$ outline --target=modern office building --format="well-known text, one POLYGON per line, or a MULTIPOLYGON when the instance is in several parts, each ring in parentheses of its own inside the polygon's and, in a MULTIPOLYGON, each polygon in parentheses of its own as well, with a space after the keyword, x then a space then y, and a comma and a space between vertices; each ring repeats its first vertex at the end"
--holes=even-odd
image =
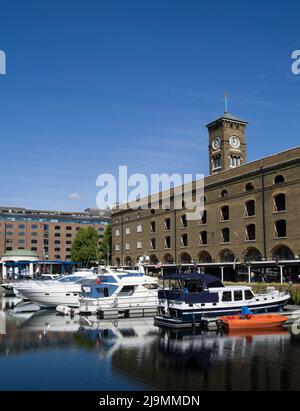
POLYGON ((109 212, 96 209, 88 209, 82 212, 47 211, 13 207, 0 207, 0 259, 8 252, 15 250, 27 250, 34 253, 42 260, 65 260, 67 261, 71 259, 71 246, 78 230, 82 227, 94 227, 99 233, 99 242, 101 242, 103 237, 106 225, 111 222, 111 217, 109 212))
MULTIPOLYGON (((186 210, 174 210, 174 192, 172 197, 170 209, 158 209, 124 210, 114 209, 112 217, 113 225, 113 263, 126 265, 135 264, 139 257, 145 255, 150 256, 150 263, 154 265, 159 262, 165 264, 188 264, 192 262, 214 264, 262 261, 300 260, 300 147, 292 149, 247 163, 246 132, 247 122, 226 112, 222 117, 208 124, 209 142, 209 159, 210 175, 205 178, 205 213, 199 221, 188 221, 186 210)), ((162 194, 142 200, 150 204, 154 197, 161 202, 162 194)))

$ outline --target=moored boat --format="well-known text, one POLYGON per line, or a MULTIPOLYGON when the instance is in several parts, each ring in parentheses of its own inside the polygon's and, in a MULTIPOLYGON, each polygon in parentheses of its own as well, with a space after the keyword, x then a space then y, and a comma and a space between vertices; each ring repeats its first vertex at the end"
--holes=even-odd
POLYGON ((283 327, 284 323, 288 321, 288 317, 281 315, 277 314, 267 315, 251 315, 247 315, 222 317, 219 319, 222 323, 225 330, 234 330, 257 329, 270 329, 278 327, 283 327))
POLYGON ((157 279, 147 276, 142 273, 130 273, 112 272, 99 277, 95 280, 86 281, 82 285, 81 295, 79 299, 79 310, 80 314, 96 314, 100 312, 114 311, 117 313, 123 313, 129 310, 136 310, 136 316, 140 309, 155 316, 158 302, 158 289, 159 287, 157 279))
POLYGON ((274 289, 270 289, 267 293, 255 295, 249 286, 240 285, 227 287, 217 278, 211 275, 195 272, 193 273, 180 273, 169 275, 163 277, 163 289, 158 291, 159 301, 158 307, 159 315, 154 319, 157 326, 176 328, 187 328, 201 325, 204 319, 216 319, 223 316, 239 315, 244 307, 248 307, 254 314, 274 313, 282 311, 290 298, 289 292, 280 292, 274 289))

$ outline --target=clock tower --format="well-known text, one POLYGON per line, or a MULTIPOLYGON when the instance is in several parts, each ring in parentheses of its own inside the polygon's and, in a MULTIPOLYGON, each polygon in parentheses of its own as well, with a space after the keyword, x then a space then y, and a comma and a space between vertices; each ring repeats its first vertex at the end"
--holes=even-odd
POLYGON ((212 175, 230 169, 238 167, 246 162, 246 128, 248 123, 234 116, 228 112, 225 112, 223 116, 207 125, 209 136, 209 151, 210 173, 212 175))

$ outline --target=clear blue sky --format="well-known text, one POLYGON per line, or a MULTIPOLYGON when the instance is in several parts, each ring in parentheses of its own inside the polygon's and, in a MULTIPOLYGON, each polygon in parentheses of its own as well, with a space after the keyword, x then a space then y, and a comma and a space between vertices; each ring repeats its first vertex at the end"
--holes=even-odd
POLYGON ((291 75, 291 52, 300 48, 299 16, 300 6, 298 1, 273 2, 268 1, 130 0, 54 0, 32 1, 0 0, 0 48, 7 53, 7 76, 0 76, 0 133, 1 137, 0 186, 0 204, 42 208, 73 209, 78 210, 95 205, 97 190, 95 183, 98 174, 110 172, 115 173, 119 165, 129 165, 129 172, 208 173, 207 134, 204 125, 224 112, 223 94, 226 89, 230 94, 230 111, 249 121, 248 136, 248 160, 253 160, 300 144, 300 76, 291 75), (77 193, 79 198, 71 200, 70 193, 77 193))

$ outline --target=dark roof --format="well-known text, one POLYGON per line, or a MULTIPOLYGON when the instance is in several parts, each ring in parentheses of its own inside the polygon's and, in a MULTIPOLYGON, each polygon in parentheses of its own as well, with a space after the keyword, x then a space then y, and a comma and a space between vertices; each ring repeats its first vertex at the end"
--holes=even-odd
POLYGON ((188 281, 199 280, 204 283, 206 284, 210 284, 220 280, 218 278, 208 274, 201 274, 197 272, 193 272, 195 273, 179 273, 167 275, 162 277, 163 280, 183 280, 188 281))
POLYGON ((229 120, 238 122, 242 123, 247 124, 248 122, 241 119, 235 116, 229 112, 225 112, 224 115, 223 115, 214 121, 209 123, 206 127, 208 127, 213 124, 221 120, 226 119, 224 120, 229 120))

